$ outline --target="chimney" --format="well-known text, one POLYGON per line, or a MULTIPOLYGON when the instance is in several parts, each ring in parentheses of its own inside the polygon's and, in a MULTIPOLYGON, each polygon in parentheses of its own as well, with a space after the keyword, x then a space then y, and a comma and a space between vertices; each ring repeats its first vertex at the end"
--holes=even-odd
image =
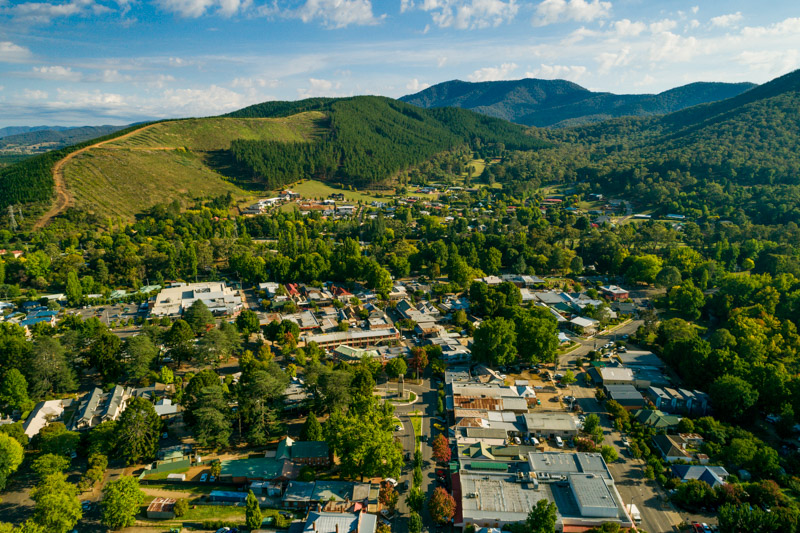
POLYGON ((335 526, 335 533, 339 533, 339 525, 338 522, 335 526))
POLYGON ((316 529, 316 521, 312 522, 312 530, 315 531, 316 531, 317 527, 316 529))

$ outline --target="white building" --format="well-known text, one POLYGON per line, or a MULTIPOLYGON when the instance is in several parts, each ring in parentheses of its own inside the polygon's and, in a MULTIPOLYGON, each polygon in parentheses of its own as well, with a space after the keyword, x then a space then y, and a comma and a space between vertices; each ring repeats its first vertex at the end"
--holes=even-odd
POLYGON ((206 283, 182 284, 161 290, 151 310, 151 316, 181 316, 195 301, 200 300, 216 315, 233 315, 242 310, 242 300, 235 290, 228 287, 222 282, 208 282, 206 283))

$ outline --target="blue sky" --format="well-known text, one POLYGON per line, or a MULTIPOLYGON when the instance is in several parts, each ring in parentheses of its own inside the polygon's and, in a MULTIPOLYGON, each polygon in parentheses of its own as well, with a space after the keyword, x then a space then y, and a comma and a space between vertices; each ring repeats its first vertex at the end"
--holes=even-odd
POLYGON ((215 115, 267 100, 369 94, 398 97, 450 79, 481 81, 530 77, 570 79, 590 89, 623 93, 657 92, 695 81, 763 82, 800 67, 800 8, 795 0, 746 1, 610 0, 51 0, 30 1, 0 0, 0 126, 52 124, 122 124, 154 118, 215 115))

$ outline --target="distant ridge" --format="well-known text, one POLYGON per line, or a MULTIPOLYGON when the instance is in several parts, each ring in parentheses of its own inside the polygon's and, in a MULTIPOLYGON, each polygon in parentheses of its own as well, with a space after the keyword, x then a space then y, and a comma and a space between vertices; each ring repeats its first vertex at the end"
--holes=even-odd
POLYGON ((63 127, 59 126, 9 127, 0 129, 0 152, 39 153, 64 147, 91 139, 107 135, 123 129, 128 126, 115 126, 105 125, 103 126, 63 127))
POLYGON ((400 100, 423 108, 458 107, 528 126, 547 127, 571 126, 598 122, 612 118, 628 116, 646 116, 667 114, 693 106, 735 97, 755 87, 753 83, 731 83, 699 82, 686 85, 656 94, 626 95, 590 91, 575 83, 564 80, 547 80, 528 78, 520 80, 487 82, 466 82, 457 80, 440 83, 415 94, 404 96, 400 100))

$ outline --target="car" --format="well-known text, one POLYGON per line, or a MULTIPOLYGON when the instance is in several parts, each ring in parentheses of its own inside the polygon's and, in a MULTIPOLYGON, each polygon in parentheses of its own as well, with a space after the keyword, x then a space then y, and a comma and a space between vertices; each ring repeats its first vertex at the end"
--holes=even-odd
POLYGON ((398 484, 397 480, 396 480, 393 478, 387 478, 383 481, 391 485, 392 487, 396 487, 398 484))
POLYGON ((210 474, 203 472, 200 477, 200 482, 206 482, 208 479, 208 475, 210 474))
POLYGON ((77 453, 76 451, 72 451, 70 454, 70 458, 73 459, 77 458, 77 453))
POLYGON ((433 425, 435 429, 439 430, 440 431, 445 431, 445 427, 438 423, 434 423, 433 425))
POLYGON ((228 533, 232 530, 228 527, 221 527, 223 528, 219 528, 215 533, 228 533))
POLYGON ((85 500, 81 502, 82 509, 85 511, 90 509, 91 508, 91 504, 92 502, 88 500, 85 500))
POLYGON ((554 379, 559 380, 563 378, 563 374, 559 373, 557 373, 554 375, 554 379))
POLYGON ((541 400, 537 398, 536 403, 537 406, 540 406, 541 404, 541 400))
POLYGON ((216 476, 212 475, 210 475, 209 478, 209 482, 212 483, 216 481, 216 476))
POLYGON ((395 431, 401 431, 402 429, 403 428, 399 425, 396 425, 395 427, 395 431))

